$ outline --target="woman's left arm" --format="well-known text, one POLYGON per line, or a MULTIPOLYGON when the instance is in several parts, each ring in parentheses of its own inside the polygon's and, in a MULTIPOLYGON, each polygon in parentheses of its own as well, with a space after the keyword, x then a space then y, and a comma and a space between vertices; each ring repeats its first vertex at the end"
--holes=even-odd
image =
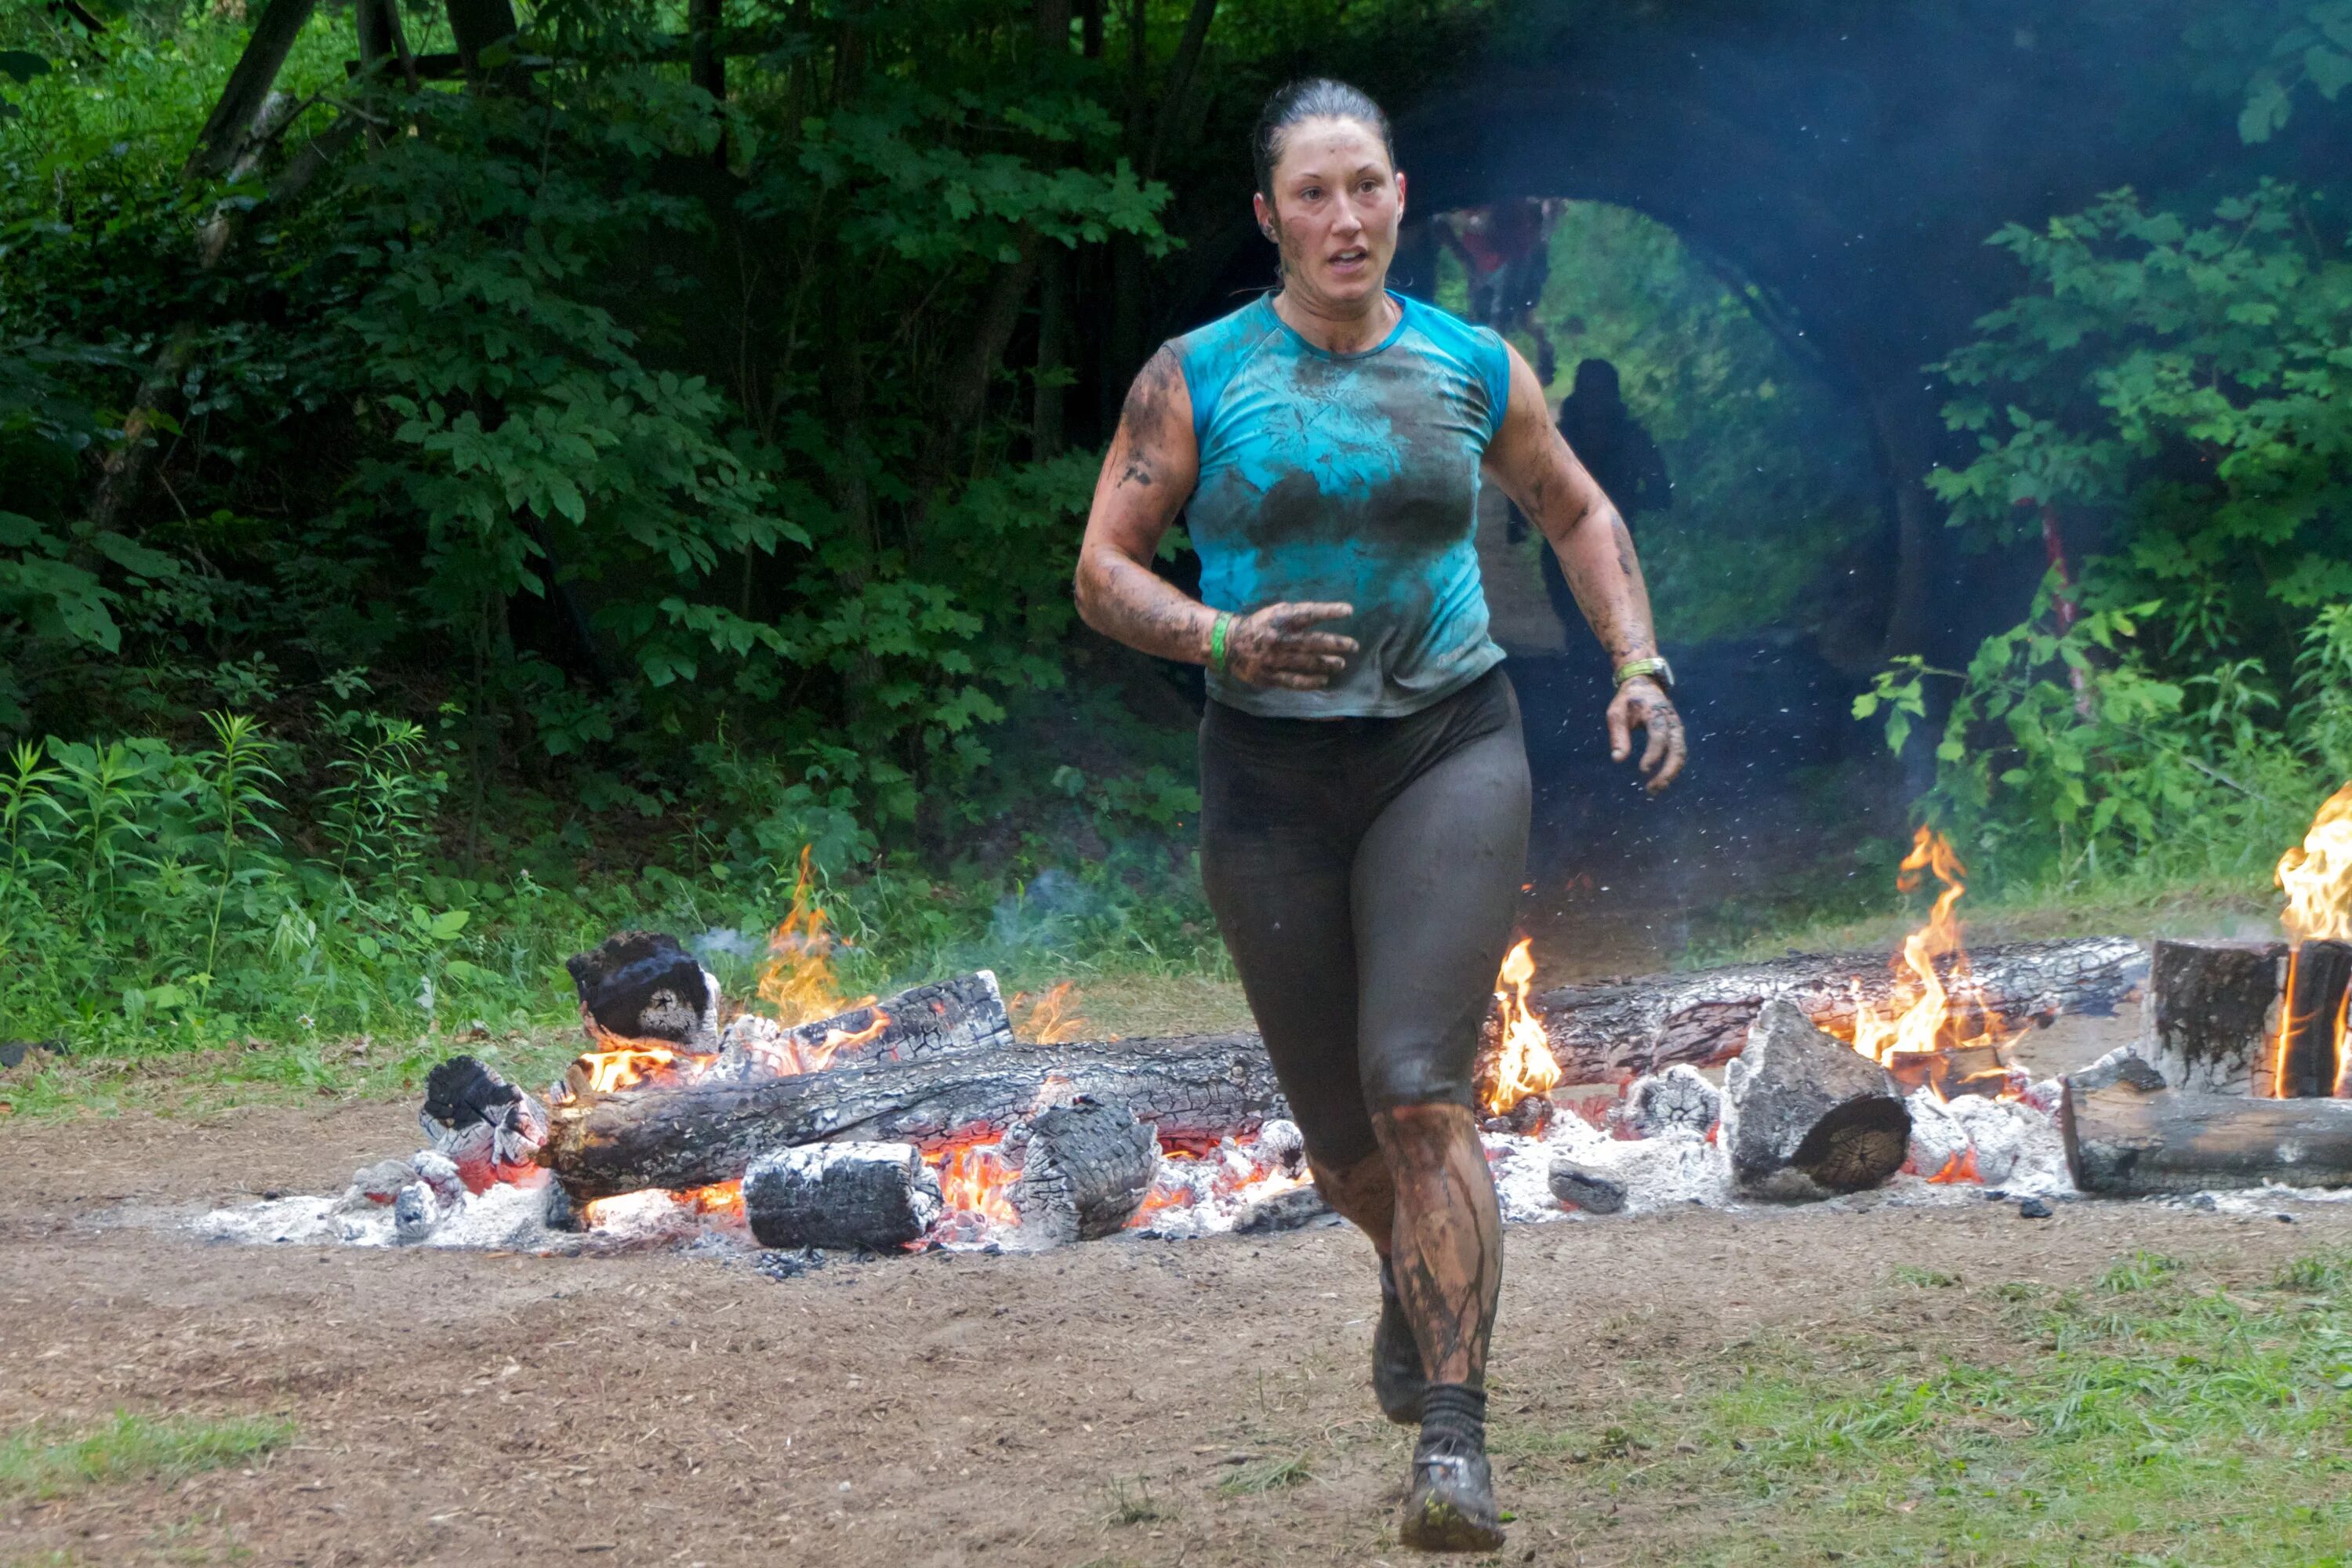
MULTIPOLYGON (((1500 429, 1486 448, 1485 465, 1512 500, 1533 521, 1554 549, 1577 604, 1609 657, 1613 670, 1658 654, 1647 592, 1634 546, 1621 515, 1553 426, 1539 381, 1517 351, 1507 347, 1511 367, 1507 411, 1500 429)), ((1681 771, 1687 752, 1682 722, 1664 688, 1645 675, 1621 683, 1606 714, 1612 760, 1622 761, 1631 753, 1631 730, 1643 729, 1647 740, 1639 765, 1652 794, 1664 789, 1681 771)))

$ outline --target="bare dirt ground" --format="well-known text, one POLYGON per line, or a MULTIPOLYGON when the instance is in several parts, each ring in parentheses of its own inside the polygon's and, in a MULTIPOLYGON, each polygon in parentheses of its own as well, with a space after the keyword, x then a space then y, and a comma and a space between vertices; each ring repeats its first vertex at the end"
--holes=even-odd
MULTIPOLYGON (((0 1500, 0 1563, 893 1564, 1220 1564, 1402 1563, 1389 1526, 1408 1447, 1376 1417, 1363 1381, 1372 1293, 1368 1248, 1339 1229, 1180 1243, 1118 1240, 1035 1257, 931 1257, 835 1263, 794 1280, 676 1253, 586 1258, 211 1245, 164 1226, 178 1217, 271 1190, 332 1192, 356 1165, 414 1142, 411 1103, 373 1100, 316 1109, 248 1108, 192 1121, 149 1115, 0 1125, 0 1436, 37 1421, 83 1426, 114 1412, 287 1416, 299 1425, 291 1443, 247 1469, 100 1486, 42 1504, 0 1500), (1293 1458, 1312 1479, 1252 1496, 1220 1484, 1293 1458)), ((1513 1228, 1493 1392, 1496 1436, 1598 1431, 1644 1394, 1618 1356, 1701 1354, 1753 1331, 1862 1332, 1895 1348, 1967 1343, 1960 1291, 1905 1290, 1888 1280, 1898 1264, 2070 1286, 2140 1247, 2264 1271, 2293 1253, 2352 1241, 2352 1214, 2308 1208, 2298 1225, 2132 1205, 2069 1204, 2043 1223, 1992 1203, 1954 1209, 1671 1215, 1513 1228)), ((1645 1518, 1578 1485, 1573 1467, 1502 1461, 1502 1489, 1519 1516, 1503 1561, 1600 1564, 1659 1558, 1659 1539, 1691 1523, 1645 1518)))

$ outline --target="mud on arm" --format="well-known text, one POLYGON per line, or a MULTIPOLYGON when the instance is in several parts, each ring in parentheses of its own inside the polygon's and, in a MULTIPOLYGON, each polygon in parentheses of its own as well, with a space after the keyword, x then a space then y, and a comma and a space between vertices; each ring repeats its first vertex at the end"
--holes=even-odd
MULTIPOLYGON (((1210 661, 1211 636, 1220 614, 1158 575, 1151 564, 1162 539, 1193 490, 1200 470, 1190 392, 1175 356, 1164 346, 1142 369, 1130 390, 1096 488, 1073 587, 1080 616, 1094 630, 1158 658, 1202 665, 1210 661)), ((1358 649, 1353 639, 1315 630, 1318 624, 1353 614, 1348 605, 1286 603, 1265 605, 1234 618, 1226 638, 1226 670, 1246 684, 1315 690, 1327 685, 1358 649)))

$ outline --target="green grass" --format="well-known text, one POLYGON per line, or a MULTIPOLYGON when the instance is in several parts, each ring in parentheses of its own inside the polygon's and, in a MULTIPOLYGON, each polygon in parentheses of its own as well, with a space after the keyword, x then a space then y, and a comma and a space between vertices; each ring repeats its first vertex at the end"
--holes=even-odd
POLYGON ((292 1422, 271 1417, 210 1420, 180 1416, 151 1417, 118 1411, 108 1422, 79 1434, 62 1434, 41 1423, 0 1440, 0 1500, 52 1499, 100 1485, 158 1479, 173 1479, 201 1471, 249 1461, 288 1443, 296 1432, 292 1422))
POLYGON ((2142 1254, 2118 1261, 2087 1294, 1968 1289, 1949 1329, 1979 1343, 1947 1340, 1947 1357, 1914 1373, 1888 1376, 1883 1342, 1764 1341, 1728 1346, 1702 1366, 1676 1365, 1697 1394, 1647 1402, 1607 1432, 1511 1434, 1514 1488, 1562 1483, 1646 1528, 1616 1537, 1635 1563, 1744 1565, 1763 1563, 2003 1565, 2114 1563, 2296 1568, 2352 1563, 2352 1252, 2298 1259, 2268 1286, 2222 1288, 2171 1259, 2142 1254))
MULTIPOLYGON (((2107 879, 1995 890, 1973 886, 1958 908, 1971 942, 1978 943, 2106 934, 2140 936, 2277 935, 2278 894, 2239 877, 2200 879, 2107 879)), ((1776 958, 1790 952, 1827 952, 1893 949, 1924 921, 1926 899, 1901 900, 1890 887, 1870 911, 1763 916, 1751 921, 1711 921, 1704 913, 1694 918, 1695 940, 1681 962, 1690 967, 1776 958)))
POLYGON ((1305 1455, 1264 1459, 1244 1465, 1219 1483, 1218 1491, 1227 1497, 1260 1495, 1297 1486, 1314 1479, 1305 1455))

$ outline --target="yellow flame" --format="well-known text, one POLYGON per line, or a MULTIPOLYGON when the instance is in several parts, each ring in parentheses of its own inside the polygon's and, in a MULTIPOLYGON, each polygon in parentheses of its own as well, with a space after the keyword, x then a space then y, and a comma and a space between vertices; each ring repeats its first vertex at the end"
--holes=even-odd
POLYGON ((2294 940, 2352 940, 2352 783, 2348 783, 2323 803, 2301 846, 2288 849, 2276 866, 2276 883, 2288 896, 2280 921, 2294 940))
POLYGON ((1499 970, 1496 999, 1501 1016, 1501 1037, 1491 1084, 1486 1089, 1485 1104, 1490 1115, 1507 1115, 1526 1097, 1548 1092, 1561 1080, 1561 1070, 1550 1051, 1543 1026, 1528 1006, 1528 991, 1535 973, 1530 940, 1523 939, 1508 953, 1499 970))
POLYGON ((772 934, 757 983, 757 993, 780 1023, 789 1026, 834 1016, 857 1006, 869 1005, 877 998, 847 999, 839 991, 829 958, 836 942, 826 929, 827 912, 814 902, 810 847, 803 847, 800 857, 797 879, 790 911, 772 934))
POLYGON ((1960 924, 1953 912, 1965 889, 1965 868, 1943 837, 1924 826, 1916 831, 1914 846, 1898 868, 1897 888, 1906 892, 1917 890, 1927 872, 1942 885, 1926 924, 1906 937, 1896 966, 1902 976, 1883 1014, 1862 995, 1859 984, 1853 987, 1855 1013, 1852 1043, 1856 1050, 1884 1064, 1901 1054, 1937 1052, 1959 1044, 1998 1044, 2001 1032, 1994 1020, 1981 1019, 1975 1038, 1958 1040, 1949 993, 1936 963, 1948 957, 1955 979, 1969 973, 1960 924))
POLYGON ((1058 982, 1033 1002, 1025 1019, 1017 1033, 1022 1037, 1042 1044, 1058 1044, 1082 1039, 1092 1027, 1090 1021, 1075 1009, 1079 997, 1072 982, 1066 980, 1058 982))

